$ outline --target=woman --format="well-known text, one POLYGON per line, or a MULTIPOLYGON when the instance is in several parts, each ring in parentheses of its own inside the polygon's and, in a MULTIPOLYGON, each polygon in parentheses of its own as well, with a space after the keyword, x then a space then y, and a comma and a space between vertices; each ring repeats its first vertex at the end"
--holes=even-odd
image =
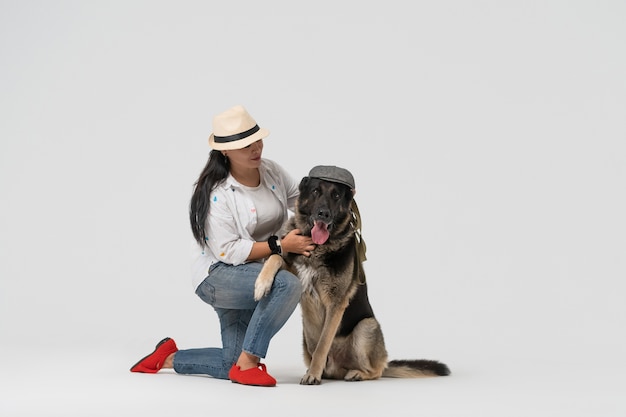
POLYGON ((208 161, 196 183, 190 204, 190 219, 194 240, 192 278, 197 295, 217 312, 221 327, 222 347, 179 350, 172 338, 166 338, 158 343, 154 351, 131 367, 132 372, 156 373, 163 368, 172 368, 180 374, 205 374, 245 385, 276 386, 276 380, 267 372, 266 367, 260 360, 265 357, 272 337, 282 328, 297 306, 302 288, 297 277, 284 269, 278 273, 269 294, 259 301, 254 301, 254 284, 264 259, 273 253, 290 252, 309 256, 314 247, 310 237, 302 236, 297 229, 279 239, 276 234, 294 206, 298 193, 298 183, 278 163, 262 158, 263 140, 270 131, 259 127, 243 106, 236 106, 216 116, 213 120, 213 132, 208 139, 211 150, 208 161))

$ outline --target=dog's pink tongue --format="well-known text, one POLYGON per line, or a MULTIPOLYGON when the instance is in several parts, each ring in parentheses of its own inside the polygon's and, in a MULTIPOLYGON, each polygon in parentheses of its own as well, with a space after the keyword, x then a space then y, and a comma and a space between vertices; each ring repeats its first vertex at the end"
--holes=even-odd
POLYGON ((315 225, 311 231, 311 235, 312 239, 315 244, 324 244, 329 237, 329 233, 327 227, 325 223, 319 221, 315 223, 315 225))

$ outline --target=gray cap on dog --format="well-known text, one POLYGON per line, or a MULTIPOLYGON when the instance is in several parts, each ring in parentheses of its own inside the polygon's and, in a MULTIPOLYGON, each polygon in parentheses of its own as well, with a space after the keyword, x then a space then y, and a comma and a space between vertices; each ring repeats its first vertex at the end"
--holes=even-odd
POLYGON ((351 189, 355 189, 355 182, 353 177, 351 173, 346 169, 335 166, 327 166, 319 165, 312 168, 309 173, 309 177, 321 179, 346 185, 350 187, 351 189))

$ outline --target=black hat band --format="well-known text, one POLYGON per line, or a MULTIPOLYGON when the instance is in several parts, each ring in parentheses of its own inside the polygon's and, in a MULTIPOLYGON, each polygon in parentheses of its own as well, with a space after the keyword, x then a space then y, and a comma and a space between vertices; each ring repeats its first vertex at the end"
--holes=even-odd
POLYGON ((241 133, 236 134, 227 136, 218 136, 214 135, 214 141, 217 143, 226 143, 236 141, 250 136, 260 130, 259 126, 255 124, 255 126, 248 130, 241 133))

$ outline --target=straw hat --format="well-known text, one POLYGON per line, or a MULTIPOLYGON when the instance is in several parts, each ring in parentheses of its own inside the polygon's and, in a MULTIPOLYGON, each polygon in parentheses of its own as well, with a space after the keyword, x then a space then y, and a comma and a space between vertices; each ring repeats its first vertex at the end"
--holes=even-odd
POLYGON ((243 148, 269 135, 269 129, 260 128, 243 106, 237 105, 214 117, 213 122, 213 132, 209 138, 209 143, 210 147, 216 150, 233 150, 243 148))

